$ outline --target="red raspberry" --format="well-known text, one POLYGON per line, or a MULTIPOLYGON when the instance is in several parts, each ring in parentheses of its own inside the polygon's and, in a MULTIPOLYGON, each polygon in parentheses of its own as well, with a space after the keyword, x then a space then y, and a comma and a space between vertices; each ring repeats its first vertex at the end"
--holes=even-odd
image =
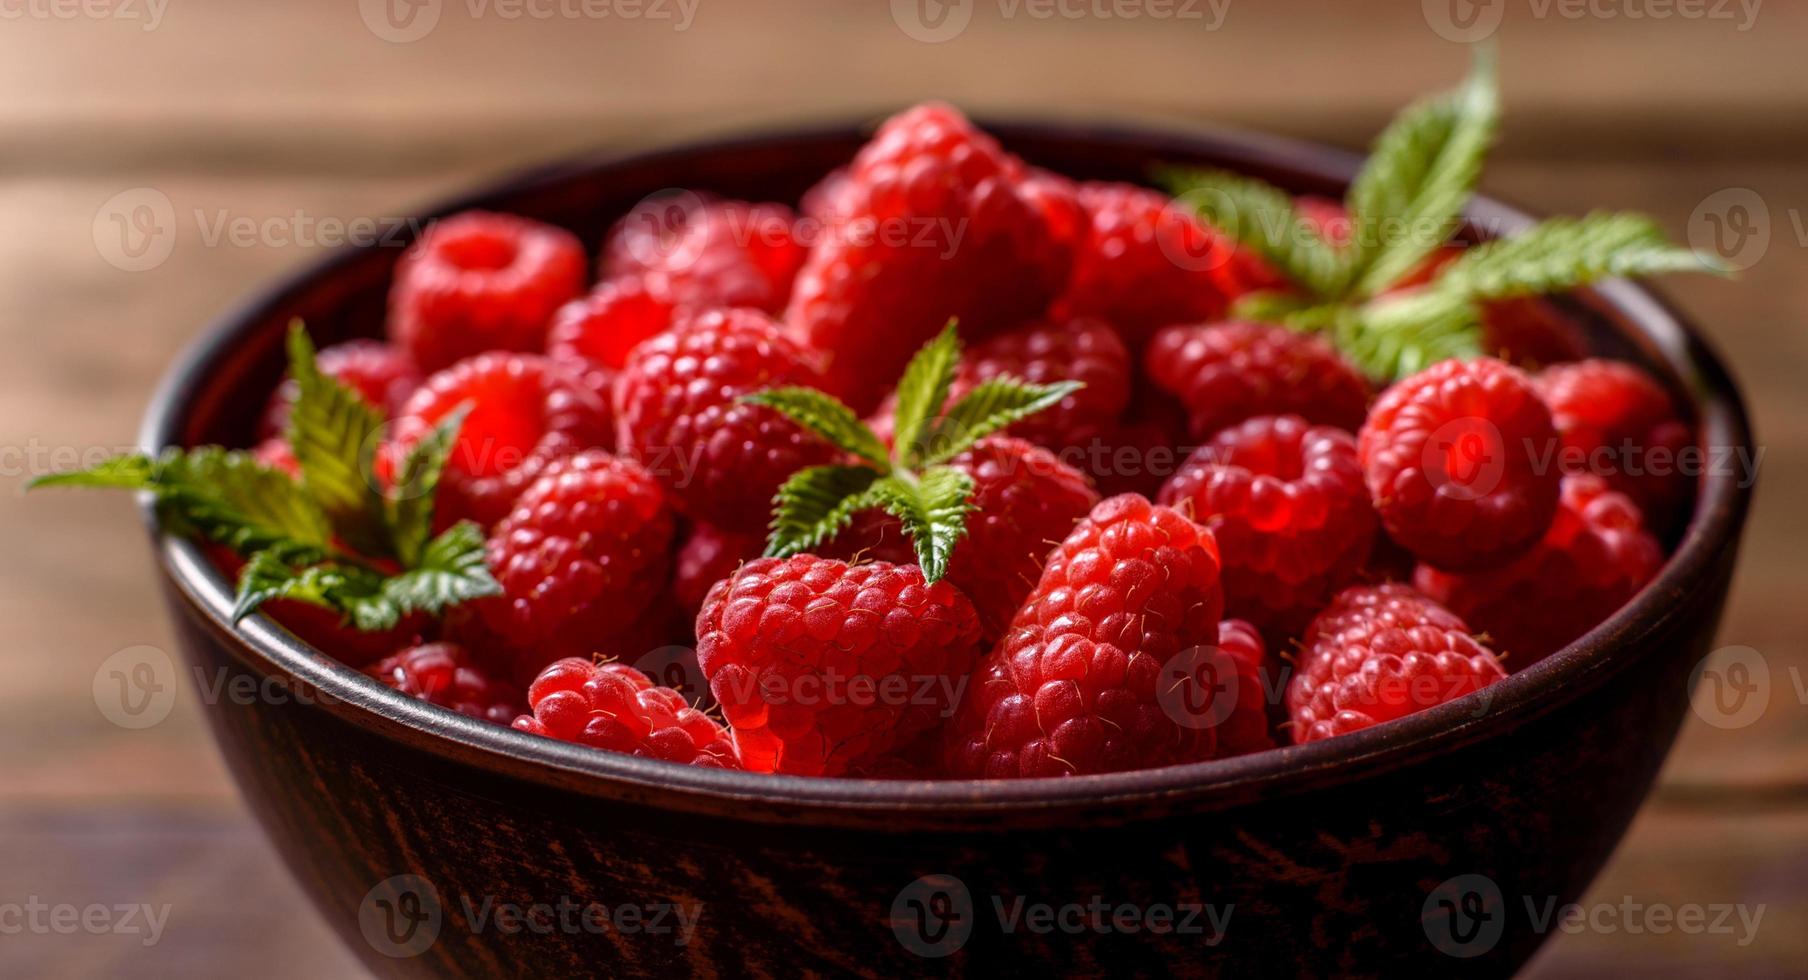
POLYGON ((1296 212, 1302 220, 1326 242, 1340 249, 1349 245, 1354 235, 1353 224, 1342 202, 1329 198, 1312 195, 1305 195, 1295 198, 1293 203, 1296 212))
MULTIPOLYGON (((418 371, 407 355, 394 346, 373 340, 358 339, 322 348, 316 355, 316 365, 320 372, 351 387, 371 405, 381 410, 386 418, 397 414, 421 381, 418 371)), ((298 388, 292 379, 285 379, 268 402, 258 429, 261 439, 283 435, 298 388)))
POLYGON ((1303 743, 1344 734, 1396 719, 1477 691, 1506 676, 1494 654, 1475 639, 1460 617, 1404 585, 1355 586, 1340 594, 1311 624, 1296 660, 1298 671, 1286 693, 1294 740, 1303 743))
POLYGON ((1690 429, 1677 415, 1669 393, 1652 377, 1628 363, 1597 359, 1551 366, 1533 378, 1536 388, 1550 408, 1562 449, 1558 459, 1564 471, 1593 473, 1605 478, 1614 489, 1634 499, 1653 529, 1666 528, 1680 512, 1690 492, 1689 482, 1676 471, 1679 454, 1694 444, 1690 429))
POLYGON ((423 371, 436 371, 462 359, 492 350, 538 351, 543 348, 546 328, 554 310, 583 291, 586 264, 582 244, 567 231, 519 217, 473 210, 435 222, 406 252, 397 267, 389 302, 389 335, 423 371))
POLYGON ((1501 562, 1527 549, 1544 534, 1556 509, 1560 482, 1557 467, 1539 464, 1557 440, 1550 412, 1525 375, 1503 362, 1485 358, 1467 362, 1447 360, 1398 382, 1381 394, 1360 433, 1359 448, 1369 493, 1389 534, 1421 559, 1448 570, 1470 570, 1501 562))
POLYGON ((1176 656, 1217 639, 1222 606, 1218 552, 1209 532, 1172 510, 1128 494, 1102 501, 1051 554, 1042 576, 1000 644, 975 668, 973 683, 950 731, 949 768, 956 777, 1010 778, 1100 773, 1211 759, 1218 747, 1213 725, 1192 724, 1168 694, 1176 656))
POLYGON ((1521 668, 1566 646, 1615 612, 1654 577, 1663 560, 1661 546, 1646 529, 1636 504, 1596 475, 1578 474, 1563 477, 1561 505, 1546 535, 1530 551, 1501 566, 1466 574, 1447 573, 1422 564, 1415 575, 1416 587, 1486 632, 1493 646, 1521 668))
POLYGON ((470 405, 440 478, 435 522, 442 527, 466 517, 488 526, 506 514, 517 496, 555 461, 590 448, 607 447, 612 441, 606 405, 575 378, 543 356, 498 352, 473 357, 435 374, 411 398, 394 425, 392 446, 388 454, 392 465, 459 406, 470 405))
POLYGON ((643 279, 651 290, 672 304, 698 310, 713 307, 749 307, 772 313, 783 311, 807 249, 798 240, 793 212, 781 204, 708 199, 686 193, 645 201, 618 222, 605 243, 602 270, 604 278, 634 277, 643 279))
POLYGON ((569 657, 549 665, 531 684, 527 698, 534 714, 517 717, 512 726, 522 731, 619 753, 708 768, 741 769, 728 733, 708 715, 686 704, 681 694, 669 688, 655 686, 642 672, 621 663, 597 663, 569 657))
POLYGON ((711 590, 697 622, 699 662, 730 725, 744 764, 751 770, 834 776, 875 761, 941 723, 979 653, 980 626, 970 601, 946 581, 926 585, 919 568, 881 563, 853 565, 808 554, 788 558, 755 560, 711 590))
POLYGON ((491 628, 517 649, 537 652, 543 662, 559 655, 591 654, 600 640, 637 619, 665 587, 674 524, 661 487, 639 464, 598 451, 589 451, 550 463, 541 477, 521 494, 509 515, 497 524, 487 543, 488 565, 503 590, 503 596, 483 602, 482 611, 491 628))
POLYGON ((1251 621, 1277 644, 1303 627, 1336 591, 1358 579, 1374 539, 1378 521, 1368 501, 1354 437, 1329 426, 1313 426, 1297 416, 1261 416, 1227 428, 1197 450, 1160 492, 1159 500, 1211 529, 1222 556, 1228 613, 1251 621))
POLYGON ((1371 391, 1362 374, 1322 339, 1284 327, 1240 322, 1212 325, 1167 327, 1158 333, 1146 352, 1145 367, 1155 385, 1179 398, 1188 413, 1191 438, 1202 440, 1239 421, 1257 415, 1297 414, 1310 422, 1354 431, 1362 424, 1371 391))
POLYGON ((730 576, 744 563, 760 556, 764 548, 765 538, 759 535, 746 535, 728 532, 707 524, 697 524, 691 530, 678 552, 672 585, 678 602, 694 616, 715 583, 730 576))
POLYGON ((670 302, 654 294, 640 278, 620 278, 602 282, 589 294, 564 305, 555 315, 547 337, 547 356, 578 376, 607 403, 612 397, 612 383, 633 347, 670 327, 674 311, 670 302))
POLYGON ((818 384, 819 377, 803 352, 766 316, 750 309, 709 311, 642 344, 631 353, 615 388, 618 434, 623 451, 639 459, 664 482, 692 516, 739 533, 759 533, 766 527, 777 488, 796 470, 832 459, 831 448, 770 408, 739 402, 742 395, 777 386, 818 384))
POLYGON ((407 648, 366 669, 368 675, 399 692, 477 719, 508 725, 525 707, 520 691, 505 681, 490 676, 466 649, 453 643, 435 642, 407 648))
POLYGON ((1025 167, 949 106, 926 103, 890 119, 858 154, 844 183, 834 192, 832 226, 824 230, 798 277, 786 320, 806 345, 830 356, 826 387, 863 413, 873 407, 910 357, 953 317, 975 338, 1043 313, 1070 269, 1072 256, 1048 230, 1044 192, 1024 192, 1025 167))
POLYGON ((1254 625, 1241 620, 1224 620, 1219 627, 1217 647, 1236 671, 1235 704, 1217 725, 1215 758, 1227 758, 1273 748, 1275 744, 1267 712, 1267 706, 1274 665, 1269 659, 1260 633, 1254 625))
POLYGON ((1097 316, 1115 325, 1131 348, 1141 350, 1161 326, 1210 320, 1223 316, 1231 300, 1252 289, 1280 283, 1184 207, 1159 192, 1126 184, 1087 183, 1079 185, 1078 198, 1089 218, 1089 229, 1076 255, 1071 282, 1055 308, 1066 316, 1097 316))

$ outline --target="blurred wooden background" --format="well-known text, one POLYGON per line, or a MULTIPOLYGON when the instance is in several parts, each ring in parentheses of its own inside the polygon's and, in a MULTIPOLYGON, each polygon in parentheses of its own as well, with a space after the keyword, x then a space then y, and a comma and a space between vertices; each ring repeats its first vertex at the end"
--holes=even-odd
POLYGON ((171 648, 135 515, 119 496, 18 496, 23 482, 68 454, 130 444, 153 382, 178 349, 237 297, 319 252, 289 230, 323 219, 393 218, 473 180, 567 153, 825 117, 869 118, 924 97, 947 98, 975 112, 1229 123, 1359 145, 1406 99, 1459 78, 1467 62, 1451 13, 1498 17, 1508 124, 1486 188, 1539 209, 1574 212, 1597 206, 1646 208, 1680 237, 1715 192, 1740 187, 1767 245, 1738 284, 1679 279, 1671 292, 1706 325, 1747 386, 1764 448, 1763 485, 1721 641, 1759 650, 1774 681, 1770 706, 1752 726, 1726 731, 1692 719, 1659 789, 1588 901, 1616 905, 1765 904, 1757 935, 1557 934, 1532 970, 1537 976, 1795 975, 1808 957, 1808 621, 1800 560, 1808 545, 1808 411, 1804 410, 1807 209, 1808 10, 1799 5, 1616 0, 1577 18, 1564 3, 1124 2, 1069 1, 1054 14, 1038 1, 779 3, 684 0, 583 4, 494 0, 426 0, 388 21, 376 0, 241 4, 215 0, 99 0, 85 7, 40 0, 6 7, 0 33, 0 338, 13 353, 0 360, 0 622, 11 641, 0 663, 0 903, 167 903, 172 913, 155 947, 130 936, 0 934, 0 975, 257 975, 273 980, 357 972, 266 848, 221 769, 189 691, 164 723, 136 732, 107 722, 90 692, 101 661, 133 644, 171 648), (148 270, 128 271, 106 203, 145 187, 169 200, 176 230, 167 257, 148 270), (212 234, 222 220, 260 224, 244 244, 212 234), (967 17, 965 28, 943 43, 919 39, 967 17))

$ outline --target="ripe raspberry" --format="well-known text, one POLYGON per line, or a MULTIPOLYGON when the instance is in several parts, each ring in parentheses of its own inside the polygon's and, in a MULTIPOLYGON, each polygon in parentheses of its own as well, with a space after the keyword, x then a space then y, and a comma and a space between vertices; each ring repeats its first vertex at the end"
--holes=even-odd
POLYGON ((1309 626, 1287 694, 1294 740, 1301 744, 1362 729, 1449 701, 1481 689, 1506 676, 1494 654, 1475 639, 1460 617, 1404 585, 1354 586, 1341 594, 1309 626))
POLYGON ((710 717, 688 705, 677 691, 653 685, 641 672, 621 663, 597 663, 569 657, 551 664, 532 682, 527 695, 533 713, 516 718, 512 726, 526 732, 605 750, 682 764, 724 769, 741 769, 728 733, 710 717))
POLYGON ((1359 435, 1359 449, 1369 493, 1389 534, 1422 560, 1449 570, 1477 569, 1506 560, 1532 546, 1545 532, 1556 509, 1560 483, 1558 469, 1538 462, 1557 443, 1550 412, 1525 375, 1503 362, 1486 358, 1470 361, 1447 360, 1396 383, 1381 395, 1359 435))
POLYGON ((553 362, 536 355, 496 352, 467 359, 431 376, 409 401, 395 423, 389 456, 392 464, 429 433, 439 421, 462 405, 470 405, 442 474, 436 504, 436 524, 442 528, 464 517, 488 526, 506 514, 517 496, 556 460, 592 448, 611 445, 607 408, 598 396, 553 362))
POLYGON ((1115 326, 1132 349, 1141 350, 1161 326, 1210 320, 1223 316, 1231 300, 1252 289, 1280 282, 1187 209, 1159 192, 1126 184, 1086 183, 1078 187, 1078 199, 1089 218, 1089 229, 1076 255, 1071 282, 1055 308, 1064 316, 1098 316, 1115 326))
POLYGON ((633 277, 643 279, 650 290, 671 304, 697 311, 714 307, 748 307, 775 314, 783 310, 807 251, 797 238, 794 214, 782 204, 708 199, 687 193, 645 201, 618 222, 605 242, 602 269, 603 278, 633 277))
POLYGON ((1557 460, 1565 471, 1592 473, 1604 477, 1612 488, 1634 499, 1654 530, 1665 528, 1677 517, 1690 492, 1688 481, 1677 472, 1678 454, 1694 443, 1689 427, 1678 418, 1669 393, 1654 379, 1631 364, 1598 359, 1551 366, 1534 377, 1534 385, 1549 407, 1563 449, 1557 460))
POLYGON ((918 567, 876 563, 855 566, 810 554, 783 559, 759 558, 711 589, 697 622, 699 662, 730 725, 744 764, 749 770, 833 776, 872 762, 941 723, 979 653, 980 626, 970 601, 946 581, 926 585, 918 567))
POLYGON ((1421 564, 1414 579, 1418 588, 1487 633, 1493 646, 1518 667, 1538 661, 1570 643, 1614 613, 1655 575, 1663 560, 1661 546, 1646 529, 1636 504, 1596 475, 1578 474, 1563 477, 1561 505, 1545 537, 1526 553, 1501 566, 1467 574, 1451 574, 1421 564))
POLYGON ((510 514, 497 525, 488 540, 486 559, 504 595, 482 602, 482 612, 490 627, 517 649, 538 653, 542 662, 558 656, 590 654, 599 641, 637 618, 665 587, 674 524, 661 487, 639 464, 596 450, 552 462, 541 476, 519 496, 510 514))
POLYGON ((832 459, 831 448, 770 408, 739 402, 741 395, 780 385, 818 385, 819 377, 803 352, 766 316, 750 309, 709 311, 644 343, 631 353, 615 390, 618 434, 622 450, 640 460, 670 489, 690 515, 732 531, 753 534, 765 529, 776 489, 797 469, 832 459))
POLYGON ((1273 682, 1273 664, 1269 659, 1260 633, 1254 625, 1241 620, 1224 620, 1219 627, 1217 647, 1236 671, 1235 704, 1217 725, 1215 758, 1227 758, 1273 748, 1275 744, 1267 712, 1268 692, 1273 682))
MULTIPOLYGON (((358 339, 322 348, 316 355, 316 366, 322 373, 351 387, 371 405, 381 410, 386 418, 397 414, 421 381, 419 373, 406 354, 394 346, 373 340, 358 339)), ((298 389, 293 379, 285 379, 270 398, 258 428, 260 439, 283 435, 298 389)))
POLYGON ((585 385, 607 402, 611 401, 613 380, 626 361, 628 353, 641 342, 669 328, 674 312, 670 302, 652 293, 643 280, 629 277, 604 281, 589 294, 562 306, 555 315, 547 337, 547 356, 581 378, 585 385))
POLYGON ((367 668, 365 673, 399 692, 477 719, 507 725, 523 711, 526 703, 517 689, 503 680, 492 677, 465 648, 452 643, 436 642, 406 648, 367 668))
POLYGON ((1354 431, 1362 424, 1370 393, 1369 384, 1355 368, 1321 339, 1285 327, 1241 322, 1212 325, 1168 327, 1160 331, 1149 345, 1144 364, 1151 380, 1160 388, 1178 397, 1188 412, 1191 438, 1205 440, 1223 428, 1255 415, 1297 414, 1310 422, 1354 431))
POLYGON ((1222 606, 1217 549, 1209 532, 1174 511, 1132 494, 1102 501, 1050 555, 1042 577, 1015 618, 1006 637, 975 669, 973 683, 950 731, 949 768, 956 777, 1014 778, 1119 771, 1209 759, 1217 751, 1216 726, 1191 723, 1171 700, 1169 672, 1177 655, 1217 639, 1222 606))
POLYGON ((1158 499, 1211 530, 1222 555, 1227 612, 1252 622, 1276 644, 1297 633, 1336 591, 1356 580, 1369 554, 1378 522, 1368 500, 1354 437, 1340 429, 1311 425, 1297 416, 1260 416, 1225 429, 1198 450, 1164 486, 1158 499))
POLYGON ((473 210, 435 222, 407 251, 398 264, 389 302, 389 335, 423 371, 436 371, 470 356, 494 350, 537 352, 543 348, 546 328, 555 309, 582 292, 586 275, 584 249, 575 237, 561 229, 515 216, 473 210))
POLYGON ((911 355, 955 316, 968 336, 977 338, 1044 312, 1069 271, 1073 257, 1048 230, 1043 190, 1024 192, 1025 167, 949 106, 927 103, 891 118, 858 154, 844 182, 834 192, 832 223, 814 246, 798 278, 785 319, 804 344, 829 356, 825 388, 862 412, 871 410, 911 355))
POLYGON ((730 576, 744 563, 760 556, 764 548, 764 537, 757 535, 746 535, 728 532, 707 524, 696 524, 678 551, 672 584, 678 601, 694 617, 714 583, 730 576))

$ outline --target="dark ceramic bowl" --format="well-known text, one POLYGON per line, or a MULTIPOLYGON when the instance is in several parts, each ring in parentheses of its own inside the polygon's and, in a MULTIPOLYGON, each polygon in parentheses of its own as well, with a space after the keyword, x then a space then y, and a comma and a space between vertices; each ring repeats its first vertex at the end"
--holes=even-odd
MULTIPOLYGON (((1544 938, 1522 910, 1578 899, 1614 847, 1650 787, 1687 707, 1691 670, 1707 651, 1724 602, 1751 490, 1730 477, 1707 476, 1667 567, 1634 601, 1575 644, 1484 692, 1356 735, 1217 762, 1066 780, 916 783, 774 777, 686 768, 553 742, 465 718, 384 689, 258 616, 230 627, 230 586, 189 541, 157 536, 164 588, 188 659, 209 684, 244 674, 271 695, 256 699, 214 698, 207 708, 216 737, 249 803, 321 911, 370 967, 385 975, 737 975, 974 973, 1415 974, 1430 970, 1505 975, 1526 961, 1544 938)), ((342 250, 260 295, 210 329, 169 375, 144 427, 143 446, 242 443, 281 367, 281 331, 298 315, 325 341, 378 333, 395 247, 342 250)), ((781 134, 560 166, 506 182, 441 210, 483 206, 562 224, 594 244, 612 220, 650 192, 691 187, 743 198, 791 200, 857 149, 864 132, 852 127, 781 134)), ((1296 191, 1339 194, 1359 159, 1341 151, 1239 135, 990 123, 987 128, 1032 162, 1080 177, 1140 180, 1154 161, 1202 162, 1256 174, 1296 191)), ((1600 349, 1644 363, 1673 385, 1709 446, 1750 448, 1752 436, 1733 381, 1699 336, 1651 292, 1619 281, 1580 296, 1600 349)), ((1528 219, 1496 202, 1477 201, 1475 223, 1512 230, 1528 219)))

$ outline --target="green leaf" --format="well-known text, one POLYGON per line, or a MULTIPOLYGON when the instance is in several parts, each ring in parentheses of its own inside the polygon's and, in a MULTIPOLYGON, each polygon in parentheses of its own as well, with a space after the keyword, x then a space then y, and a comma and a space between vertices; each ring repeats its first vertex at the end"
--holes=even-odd
POLYGON ((291 326, 287 340, 290 375, 297 383, 297 395, 288 420, 287 439, 303 471, 303 483, 341 538, 358 551, 379 557, 394 553, 384 525, 384 499, 372 474, 372 463, 384 421, 382 413, 349 387, 316 369, 314 346, 298 320, 291 326))
POLYGON ((1478 181, 1483 162, 1497 132, 1499 111, 1496 76, 1492 51, 1482 48, 1468 81, 1458 90, 1421 101, 1405 109, 1379 137, 1364 168, 1353 183, 1347 199, 1352 221, 1357 293, 1364 296, 1377 294, 1415 268, 1459 228, 1462 213, 1478 181))
POLYGON ((1314 299, 1299 293, 1274 290, 1263 290, 1246 294, 1234 301, 1229 312, 1229 319, 1271 323, 1282 322, 1286 317, 1316 305, 1314 299))
POLYGON ((899 520, 912 542, 925 578, 929 582, 938 581, 945 575, 953 549, 966 532, 966 517, 973 509, 974 480, 967 473, 948 467, 938 467, 925 472, 917 482, 897 476, 883 478, 875 482, 866 494, 872 502, 899 520))
POLYGON ((410 449, 402 463, 394 484, 386 493, 386 514, 390 538, 399 561, 408 569, 418 566, 432 531, 437 487, 446 461, 456 441, 458 432, 472 407, 470 403, 464 403, 446 416, 423 438, 410 449))
POLYGON ((1176 203, 1196 210, 1202 219, 1282 271, 1290 280, 1320 298, 1335 298, 1344 292, 1351 272, 1347 254, 1325 241, 1311 224, 1298 214, 1290 194, 1261 180, 1221 170, 1181 168, 1169 168, 1158 171, 1159 178, 1176 198, 1176 203))
POLYGON ((883 443, 852 410, 834 397, 814 388, 802 387, 783 387, 766 390, 743 396, 742 401, 771 408, 833 445, 881 468, 889 468, 888 453, 883 443))
POLYGON ((921 438, 941 411, 947 398, 960 362, 962 348, 957 332, 957 322, 951 319, 941 333, 915 354, 904 371, 896 390, 897 402, 894 425, 894 450, 905 466, 914 466, 922 455, 921 438))
POLYGON ((55 487, 97 488, 158 491, 157 480, 160 471, 158 461, 144 454, 127 454, 109 458, 87 469, 54 473, 38 477, 27 483, 27 490, 55 487))
POLYGON ((1688 249, 1673 245, 1655 221, 1641 214, 1596 212, 1581 218, 1553 218, 1510 238, 1487 242, 1469 249, 1444 269, 1431 286, 1438 291, 1481 300, 1558 293, 1613 277, 1632 277, 1684 271, 1726 273, 1725 267, 1688 249))
POLYGON ((309 563, 311 556, 294 554, 283 548, 270 548, 252 555, 240 575, 234 617, 235 623, 273 598, 291 600, 332 610, 360 631, 379 631, 395 627, 403 616, 418 612, 436 616, 461 602, 501 594, 484 561, 484 533, 476 524, 463 520, 431 541, 422 552, 420 567, 391 576, 348 562, 309 563))
POLYGON ((1383 382, 1418 371, 1441 360, 1479 356, 1482 346, 1481 312, 1475 303, 1446 294, 1430 292, 1385 296, 1360 307, 1341 307, 1328 327, 1336 347, 1370 377, 1383 382))
POLYGON ((1001 375, 979 383, 951 408, 926 440, 922 461, 929 464, 941 463, 960 453, 984 437, 1057 404, 1085 386, 1081 381, 1066 381, 1043 385, 1029 384, 1009 375, 1001 375))
POLYGON ((485 561, 485 537, 482 527, 471 521, 460 521, 427 543, 417 566, 383 581, 381 595, 405 614, 418 611, 437 616, 447 609, 468 601, 501 594, 501 587, 492 576, 485 561))
POLYGON ((870 467, 826 465, 799 470, 780 488, 775 498, 775 513, 765 554, 772 557, 787 557, 816 547, 846 527, 855 513, 873 505, 864 495, 881 475, 870 467))

